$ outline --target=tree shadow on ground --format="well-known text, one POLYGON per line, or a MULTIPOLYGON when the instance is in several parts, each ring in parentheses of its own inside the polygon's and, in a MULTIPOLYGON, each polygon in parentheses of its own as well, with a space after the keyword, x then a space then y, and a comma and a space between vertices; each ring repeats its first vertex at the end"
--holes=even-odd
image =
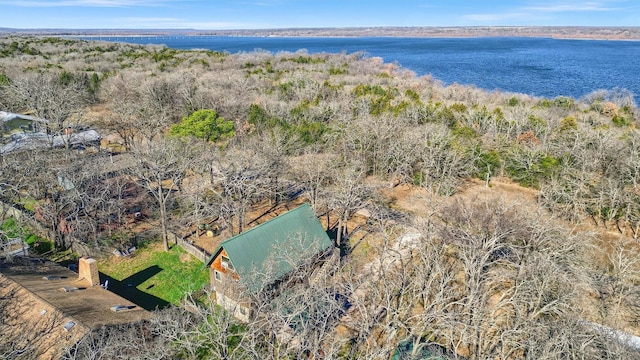
POLYGON ((137 287, 163 270, 163 269, 156 265, 153 265, 126 278, 120 281, 109 276, 103 273, 100 273, 100 277, 102 284, 108 283, 107 289, 145 309, 150 311, 167 307, 169 302, 138 289, 137 287))
POLYGON ((343 237, 339 246, 337 244, 337 226, 326 231, 327 234, 335 246, 339 249, 340 253, 340 257, 343 257, 347 255, 351 252, 351 248, 350 246, 348 237, 343 237))

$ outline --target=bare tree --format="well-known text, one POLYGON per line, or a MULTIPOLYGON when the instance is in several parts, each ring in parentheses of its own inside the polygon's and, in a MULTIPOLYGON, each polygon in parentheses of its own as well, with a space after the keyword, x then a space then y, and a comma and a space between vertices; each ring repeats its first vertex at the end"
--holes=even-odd
POLYGON ((597 292, 599 315, 597 320, 608 326, 620 329, 625 329, 640 318, 640 290, 636 284, 636 280, 640 275, 640 264, 635 255, 635 244, 622 238, 613 241, 602 264, 594 263, 590 272, 592 287, 597 292))
POLYGON ((422 184, 427 190, 432 191, 437 194, 448 195, 455 193, 462 179, 472 176, 474 172, 473 154, 468 150, 454 145, 450 131, 442 126, 434 125, 422 129, 422 134, 424 137, 424 142, 419 145, 418 155, 419 159, 417 165, 419 173, 417 182, 422 184))
POLYGON ((579 237, 570 237, 558 227, 543 224, 530 216, 526 216, 514 205, 507 205, 496 202, 476 201, 472 204, 456 203, 441 214, 446 226, 441 228, 439 237, 456 247, 456 255, 464 275, 462 286, 455 291, 457 298, 448 324, 453 331, 449 340, 453 348, 461 349, 472 358, 483 358, 490 354, 500 353, 512 356, 520 351, 528 328, 543 326, 547 320, 561 321, 569 311, 575 293, 573 272, 566 269, 577 264, 576 252, 579 248, 579 237), (498 333, 502 334, 500 338, 493 337, 498 333))
POLYGON ((196 337, 190 338, 189 336, 195 327, 199 325, 191 314, 182 309, 171 307, 155 313, 153 317, 149 320, 137 323, 107 326, 103 326, 92 330, 88 333, 74 345, 66 349, 61 359, 68 360, 131 359, 153 359, 157 360, 181 358, 196 359, 196 357, 189 357, 183 346, 185 337, 195 341, 196 337))
POLYGON ((182 183, 188 171, 193 169, 194 164, 193 147, 175 139, 167 138, 139 144, 131 150, 131 154, 134 159, 135 163, 129 170, 138 183, 150 193, 159 206, 159 216, 162 238, 165 250, 169 250, 168 236, 169 214, 171 203, 175 193, 182 190, 182 183))
POLYGON ((176 88, 177 84, 169 81, 169 79, 164 77, 160 78, 154 78, 146 80, 138 89, 139 93, 139 102, 136 107, 137 111, 135 125, 137 132, 144 141, 152 141, 163 134, 163 130, 173 123, 180 119, 182 113, 179 101, 179 97, 176 93, 176 88))
POLYGON ((180 227, 190 229, 195 229, 198 238, 201 234, 202 227, 206 227, 206 224, 216 219, 220 216, 220 207, 216 202, 218 198, 212 187, 217 171, 218 155, 218 149, 207 144, 203 144, 195 150, 195 155, 193 168, 190 177, 184 183, 183 190, 179 195, 178 199, 180 203, 179 214, 177 218, 180 227))
POLYGON ((228 225, 232 235, 242 232, 246 224, 246 214, 252 204, 268 197, 272 176, 277 176, 278 168, 274 168, 258 153, 250 150, 240 149, 231 149, 222 155, 217 165, 218 176, 213 189, 216 193, 217 201, 220 215, 224 218, 228 225), (237 224, 237 231, 233 224, 237 224))
MULTIPOLYGON (((66 72, 60 74, 42 73, 43 74, 29 75, 11 82, 11 87, 21 101, 24 111, 33 111, 36 117, 47 121, 47 132, 50 136, 50 143, 53 143, 53 135, 59 135, 63 133, 64 129, 78 122, 87 103, 84 85, 73 74, 66 72)), ((62 137, 67 147, 69 146, 66 137, 62 137)))
MULTIPOLYGON (((558 227, 543 223, 523 212, 514 204, 509 205, 497 200, 474 199, 470 201, 454 201, 436 213, 442 222, 426 222, 421 236, 404 236, 384 242, 378 260, 360 271, 362 279, 350 300, 353 305, 353 329, 356 335, 352 341, 352 355, 380 357, 379 353, 390 354, 403 338, 410 343, 410 352, 417 356, 424 349, 443 351, 453 357, 460 356, 471 359, 528 357, 527 352, 537 352, 534 345, 545 340, 546 335, 576 315, 570 310, 577 292, 573 285, 577 280, 572 269, 577 263, 578 237, 570 237, 558 227), (530 336, 541 336, 536 340, 531 340, 530 336)), ((581 334, 589 333, 589 329, 583 329, 581 334)))
POLYGON ((53 241, 57 248, 67 248, 70 244, 67 237, 69 227, 66 219, 75 215, 81 210, 82 201, 80 187, 82 183, 74 181, 87 174, 83 172, 69 176, 74 165, 78 165, 82 160, 76 153, 53 149, 49 151, 41 151, 37 150, 18 154, 10 154, 14 161, 4 163, 8 165, 17 164, 16 172, 7 178, 20 192, 20 196, 34 205, 35 219, 48 229, 48 238, 53 241))
POLYGON ((294 163, 291 166, 292 177, 303 186, 307 197, 311 205, 318 213, 326 204, 322 204, 323 200, 328 197, 327 190, 329 186, 334 180, 334 172, 333 167, 336 166, 337 158, 333 154, 309 153, 290 160, 294 163))
POLYGON ((366 183, 364 170, 356 164, 343 167, 341 173, 336 174, 336 180, 331 189, 330 201, 330 209, 335 213, 338 222, 337 225, 336 245, 341 248, 343 239, 348 233, 347 222, 354 213, 365 206, 372 196, 372 187, 366 183))
POLYGON ((104 127, 116 133, 121 139, 126 151, 130 148, 137 133, 137 118, 141 101, 141 95, 138 88, 139 84, 142 80, 140 74, 129 74, 125 76, 121 74, 108 79, 108 83, 104 87, 102 92, 107 99, 106 103, 110 113, 104 115, 100 123, 104 127))

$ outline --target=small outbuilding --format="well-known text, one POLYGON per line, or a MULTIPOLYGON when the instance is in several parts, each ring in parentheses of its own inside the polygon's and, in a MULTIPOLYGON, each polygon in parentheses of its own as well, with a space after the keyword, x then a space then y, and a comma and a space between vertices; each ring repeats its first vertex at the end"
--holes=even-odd
POLYGON ((23 114, 19 114, 5 111, 0 111, 0 129, 2 133, 7 134, 18 132, 24 133, 27 132, 45 132, 48 124, 47 120, 23 114))

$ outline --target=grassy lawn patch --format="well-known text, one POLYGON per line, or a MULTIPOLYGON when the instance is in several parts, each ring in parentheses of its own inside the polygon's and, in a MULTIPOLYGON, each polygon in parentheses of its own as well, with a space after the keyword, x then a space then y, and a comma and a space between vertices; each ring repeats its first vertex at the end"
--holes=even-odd
POLYGON ((27 228, 18 223, 13 217, 9 217, 2 222, 0 229, 7 238, 22 238, 30 247, 31 251, 40 254, 44 254, 53 250, 53 243, 34 234, 27 228))
POLYGON ((209 272, 201 269, 203 264, 194 257, 187 253, 179 247, 174 245, 168 253, 164 251, 161 243, 152 243, 135 251, 132 256, 122 257, 111 256, 110 258, 99 261, 99 270, 101 274, 101 282, 109 280, 108 289, 149 310, 163 307, 169 304, 178 304, 185 294, 198 290, 205 286, 209 280, 209 272))
POLYGON ((35 211, 35 207, 38 205, 38 201, 30 197, 22 197, 18 200, 17 204, 21 205, 27 210, 33 212, 35 211))

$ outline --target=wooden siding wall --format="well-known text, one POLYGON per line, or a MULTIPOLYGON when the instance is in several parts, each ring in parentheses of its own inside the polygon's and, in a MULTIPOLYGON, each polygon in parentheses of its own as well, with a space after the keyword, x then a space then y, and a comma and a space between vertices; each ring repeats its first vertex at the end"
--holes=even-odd
POLYGON ((224 256, 228 258, 228 254, 223 247, 218 255, 213 261, 211 265, 213 269, 217 270, 225 275, 228 275, 233 274, 236 279, 238 278, 237 274, 233 271, 228 269, 228 268, 222 266, 222 256, 224 256))

